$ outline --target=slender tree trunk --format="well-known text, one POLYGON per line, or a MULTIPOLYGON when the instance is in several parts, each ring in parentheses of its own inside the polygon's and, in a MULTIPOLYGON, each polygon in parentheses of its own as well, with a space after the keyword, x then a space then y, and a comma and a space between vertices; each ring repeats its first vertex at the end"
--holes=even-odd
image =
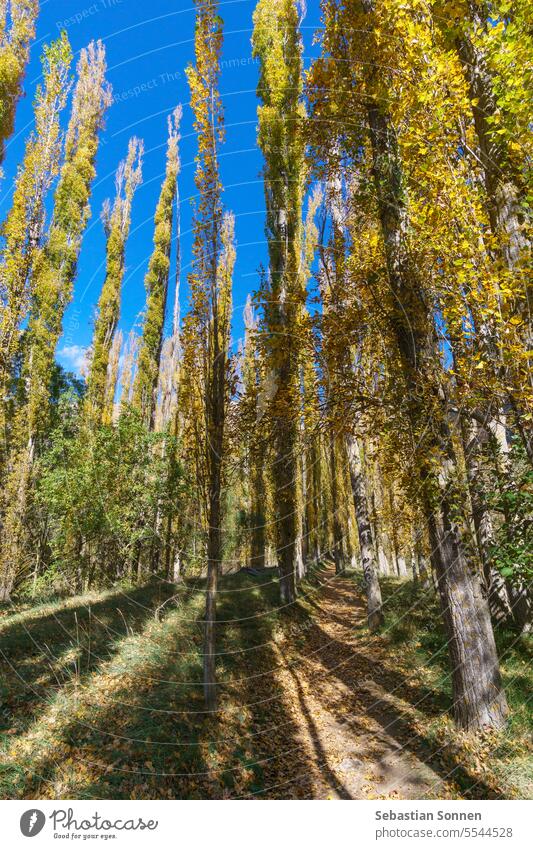
POLYGON ((510 600, 513 618, 517 627, 521 633, 531 633, 533 630, 533 606, 531 600, 531 585, 528 586, 523 580, 519 579, 513 583, 509 582, 507 588, 510 600))
MULTIPOLYGON (((301 496, 302 504, 300 530, 300 540, 299 571, 298 575, 299 579, 303 579, 307 573, 307 569, 309 553, 309 491, 308 480, 307 457, 305 444, 301 451, 300 464, 301 496)), ((305 437, 305 431, 302 435, 305 437)))
POLYGON ((172 579, 175 584, 181 581, 182 564, 181 557, 181 551, 179 547, 180 546, 176 546, 172 563, 172 579))
POLYGON ((374 533, 374 537, 376 541, 377 545, 378 569, 381 574, 386 576, 390 575, 390 564, 387 555, 383 546, 380 528, 376 522, 376 527, 374 533))
POLYGON ((492 616, 498 622, 503 622, 511 618, 511 608, 505 582, 494 565, 491 550, 495 542, 492 518, 487 502, 486 491, 487 487, 485 466, 488 460, 486 448, 491 436, 487 427, 472 419, 467 422, 462 418, 461 429, 468 485, 472 510, 472 516, 479 554, 483 569, 485 587, 492 616))
POLYGON ((219 312, 220 306, 217 300, 213 306, 213 354, 211 383, 208 387, 207 401, 209 490, 208 519, 207 571, 204 655, 204 693, 206 706, 209 711, 216 711, 217 703, 215 657, 215 639, 216 605, 219 572, 222 558, 221 507, 222 464, 224 436, 226 386, 226 359, 225 334, 222 328, 223 319, 219 312))
POLYGON ((278 447, 274 463, 273 474, 276 497, 276 520, 277 526, 276 543, 280 588, 280 597, 282 605, 292 604, 296 599, 296 543, 297 531, 295 489, 297 466, 294 450, 296 442, 295 425, 289 420, 277 419, 276 426, 278 447), (284 452, 282 445, 288 446, 284 452))
POLYGON ((431 579, 427 567, 426 557, 425 557, 422 544, 419 534, 416 529, 413 532, 413 559, 416 560, 418 574, 424 589, 429 589, 431 586, 431 579))
POLYGON ((312 494, 313 516, 312 538, 313 542, 313 558, 316 565, 321 561, 321 540, 322 536, 321 525, 322 516, 321 501, 321 494, 322 490, 321 481, 321 446, 319 437, 315 436, 313 440, 312 449, 312 494))
POLYGON ((356 438, 349 435, 346 439, 346 446, 349 464, 352 490, 357 526, 367 601, 368 624, 371 631, 377 630, 383 623, 382 600, 369 515, 367 498, 359 447, 356 438))
POLYGON ((216 711, 217 704, 215 658, 215 639, 216 605, 221 545, 221 537, 220 524, 221 520, 220 499, 220 469, 215 469, 213 473, 210 497, 209 510, 208 555, 206 596, 204 651, 204 694, 206 706, 209 711, 216 711))
POLYGON ((509 399, 513 415, 514 421, 531 466, 533 466, 533 431, 531 427, 527 422, 523 412, 518 402, 513 395, 509 399))
POLYGON ((166 518, 165 529, 164 556, 165 572, 167 579, 172 580, 172 570, 171 566, 172 562, 172 515, 168 514, 166 518))
POLYGON ((337 467, 337 456, 335 435, 330 434, 329 441, 329 454, 330 476, 332 511, 333 554, 336 575, 342 573, 345 567, 342 525, 340 519, 340 512, 341 508, 339 496, 339 477, 337 467))
POLYGON ((299 582, 304 578, 306 573, 304 553, 304 540, 302 526, 299 529, 296 542, 296 577, 299 582))
POLYGON ((406 577, 408 573, 406 560, 404 554, 397 554, 397 561, 398 575, 401 577, 406 577))
POLYGON ((37 583, 41 571, 42 565, 45 555, 44 554, 47 541, 48 529, 48 521, 45 517, 44 527, 39 534, 33 578, 32 585, 32 598, 36 597, 37 583))
POLYGON ((413 583, 418 585, 419 577, 418 566, 418 562, 415 550, 411 550, 409 554, 409 559, 411 568, 413 583))
POLYGON ((405 564, 405 560, 400 553, 399 549, 397 529, 397 522, 394 495, 390 484, 387 489, 387 494, 389 503, 390 517, 390 525, 391 531, 390 535, 391 553, 397 576, 401 577, 405 576, 407 572, 405 564))
POLYGON ((252 515, 250 567, 257 569, 265 569, 265 499, 264 466, 265 457, 263 445, 260 441, 254 448, 251 459, 252 465, 252 483, 251 510, 252 515))

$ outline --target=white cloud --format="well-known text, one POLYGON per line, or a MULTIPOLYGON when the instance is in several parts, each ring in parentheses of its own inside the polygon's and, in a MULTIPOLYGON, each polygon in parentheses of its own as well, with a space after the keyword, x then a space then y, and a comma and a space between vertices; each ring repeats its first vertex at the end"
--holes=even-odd
POLYGON ((87 363, 87 348, 77 345, 67 345, 58 351, 58 356, 62 358, 67 363, 80 375, 84 374, 87 363))

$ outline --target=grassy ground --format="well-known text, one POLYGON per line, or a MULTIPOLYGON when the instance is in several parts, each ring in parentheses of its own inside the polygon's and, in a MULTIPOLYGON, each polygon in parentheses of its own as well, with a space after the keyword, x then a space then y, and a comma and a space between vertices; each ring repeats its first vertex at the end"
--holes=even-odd
POLYGON ((262 657, 268 668, 268 646, 280 615, 276 610, 277 588, 268 577, 260 581, 241 575, 225 578, 219 601, 218 674, 221 685, 220 710, 215 717, 205 714, 203 707, 200 652, 202 635, 203 582, 184 583, 174 600, 167 585, 156 583, 137 589, 71 599, 4 616, 0 628, 3 680, 1 797, 6 798, 41 796, 59 798, 195 798, 223 796, 231 791, 255 790, 255 771, 247 766, 255 751, 246 745, 246 731, 251 720, 250 709, 241 707, 242 687, 238 681, 236 693, 232 681, 243 674, 249 679, 247 653, 262 657))
MULTIPOLYGON (((499 734, 487 734, 476 740, 456 732, 450 719, 451 687, 446 642, 439 615, 438 602, 434 592, 388 577, 382 581, 386 620, 381 636, 402 670, 414 670, 431 693, 429 700, 446 712, 432 720, 429 715, 425 730, 428 738, 443 747, 443 759, 453 765, 454 760, 470 764, 472 771, 483 777, 504 796, 530 798, 533 794, 532 776, 533 762, 531 745, 533 684, 533 638, 496 626, 495 633, 503 681, 510 709, 510 719, 506 730, 499 734)), ((467 794, 470 779, 462 780, 458 769, 455 778, 467 794)))
MULTIPOLYGON (((201 682, 203 582, 187 581, 176 590, 163 582, 50 602, 32 607, 5 608, 0 619, 1 708, 0 719, 0 798, 229 798, 253 796, 309 798, 315 792, 311 780, 311 755, 302 747, 298 708, 282 681, 280 655, 297 670, 309 652, 331 651, 331 646, 318 642, 322 574, 305 585, 301 600, 290 612, 278 608, 278 586, 272 572, 260 578, 240 574, 223 578, 218 609, 217 642, 220 689, 219 710, 213 716, 204 712, 201 682), (289 786, 291 772, 299 777, 289 786)), ((413 679, 413 669, 422 698, 413 709, 406 689, 396 688, 431 757, 448 780, 450 796, 528 796, 528 695, 531 685, 531 642, 506 632, 498 635, 504 677, 513 715, 507 731, 475 742, 454 732, 448 716, 449 688, 444 638, 435 621, 434 600, 408 584, 388 579, 384 583, 387 624, 379 636, 369 636, 364 624, 354 625, 355 645, 334 647, 348 662, 359 654, 391 687, 392 675, 413 679)), ((357 575, 341 579, 344 590, 356 597, 357 575)))

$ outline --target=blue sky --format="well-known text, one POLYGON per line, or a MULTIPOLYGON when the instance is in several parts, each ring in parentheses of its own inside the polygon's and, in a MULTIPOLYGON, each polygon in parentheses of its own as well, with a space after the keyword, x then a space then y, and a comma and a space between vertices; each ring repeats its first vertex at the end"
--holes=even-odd
MULTIPOLYGON (((132 134, 144 139, 145 149, 142 186, 138 189, 133 206, 131 233, 127 247, 120 327, 126 333, 139 322, 145 302, 144 276, 152 247, 153 217, 165 165, 166 119, 178 102, 183 104, 180 187, 183 266, 181 292, 182 313, 187 307, 186 275, 190 258, 191 199, 194 195, 194 158, 196 149, 185 69, 193 57, 194 5, 188 0, 43 0, 25 84, 25 96, 18 105, 15 133, 7 146, 4 181, 0 184, 0 216, 8 213, 13 181, 33 119, 32 101, 41 73, 39 56, 43 45, 56 37, 62 28, 66 29, 75 54, 93 38, 101 38, 107 48, 108 75, 115 96, 102 133, 91 203, 92 214, 83 243, 73 301, 65 316, 63 337, 58 347, 58 360, 68 369, 79 367, 82 349, 90 344, 94 312, 104 275, 105 241, 100 215, 103 201, 114 194, 114 174, 118 163, 125 155, 132 134)), ((242 335, 242 312, 247 293, 257 288, 259 264, 266 262, 263 189, 261 179, 262 157, 256 146, 256 91, 258 67, 251 54, 253 0, 231 0, 219 3, 224 25, 221 89, 225 111, 227 134, 220 161, 224 187, 224 204, 236 215, 237 259, 234 280, 234 343, 242 335)), ((313 35, 319 23, 318 1, 309 5, 303 26, 306 66, 310 63, 313 35)), ((174 296, 170 291, 169 307, 174 296)))

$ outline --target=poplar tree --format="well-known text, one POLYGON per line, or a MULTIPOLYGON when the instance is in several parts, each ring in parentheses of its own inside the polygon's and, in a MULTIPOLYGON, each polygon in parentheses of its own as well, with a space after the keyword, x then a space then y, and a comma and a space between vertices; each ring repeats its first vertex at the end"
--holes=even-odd
POLYGON ((261 427, 261 411, 259 403, 260 390, 264 375, 260 346, 258 338, 259 330, 259 322, 254 310, 250 296, 248 296, 243 315, 245 330, 244 347, 242 357, 242 372, 243 394, 240 403, 241 428, 245 436, 247 468, 250 493, 250 566, 259 570, 265 567, 266 484, 265 465, 267 453, 267 441, 261 427))
MULTIPOLYGON (((461 0, 456 5, 444 0, 435 6, 437 21, 457 50, 468 87, 472 112, 485 188, 488 217, 506 265, 512 270, 519 266, 521 259, 527 259, 523 252, 530 244, 531 233, 527 229, 528 210, 522 160, 524 153, 513 141, 515 116, 510 114, 505 98, 498 98, 496 72, 490 60, 492 32, 499 9, 491 9, 491 4, 475 0, 461 0)), ((519 5, 513 16, 525 14, 519 5)), ((501 32, 504 22, 498 22, 496 32, 501 32)), ((528 40, 528 33, 524 27, 523 38, 528 40)), ((516 68, 515 75, 519 77, 521 69, 516 68)))
MULTIPOLYGON (((325 50, 333 50, 343 68, 337 84, 355 112, 363 118, 368 135, 376 207, 390 297, 386 308, 387 330, 394 345, 390 357, 396 357, 405 400, 405 413, 414 437, 414 462, 430 537, 431 555, 439 586, 443 619, 447 631, 456 721, 463 728, 502 727, 507 713, 507 705, 501 682, 498 660, 487 601, 483 594, 479 572, 471 561, 465 531, 460 519, 461 497, 455 446, 450 429, 446 400, 448 386, 437 349, 432 293, 410 251, 411 230, 406 179, 393 117, 392 84, 383 50, 382 27, 387 19, 387 9, 371 0, 361 0, 345 8, 327 2, 325 50), (356 66, 359 70, 357 80, 352 77, 356 66)), ((318 69, 319 86, 334 67, 325 60, 318 69)), ((349 151, 356 160, 361 151, 359 138, 359 149, 349 151)), ((327 85, 336 85, 330 77, 327 85)))
POLYGON ((181 282, 181 216, 179 186, 177 181, 175 202, 176 210, 176 231, 175 236, 176 250, 174 300, 172 315, 172 332, 170 338, 164 342, 164 351, 167 365, 167 369, 161 381, 161 412, 162 422, 170 425, 174 437, 178 436, 180 415, 178 407, 180 388, 180 378, 182 351, 181 336, 181 309, 180 304, 181 282))
POLYGON ((102 423, 105 417, 106 403, 106 388, 109 359, 114 335, 120 316, 121 288, 125 271, 125 250, 130 228, 132 203, 135 192, 142 180, 142 167, 143 143, 134 137, 129 142, 127 157, 119 165, 116 176, 116 193, 112 209, 108 201, 105 205, 102 216, 107 237, 106 252, 106 273, 98 304, 94 328, 87 382, 87 392, 85 400, 85 410, 88 422, 94 425, 102 423))
POLYGON ((184 370, 188 371, 188 394, 192 417, 196 419, 194 429, 200 428, 200 462, 204 487, 207 527, 207 574, 204 655, 204 688, 206 707, 213 711, 216 705, 215 644, 216 601, 219 571, 222 557, 222 507, 221 498, 225 425, 229 390, 228 377, 228 357, 231 311, 232 274, 235 259, 233 215, 223 214, 218 157, 218 148, 224 137, 223 114, 218 87, 220 72, 220 54, 222 46, 222 23, 217 13, 217 4, 211 0, 198 0, 195 36, 195 66, 188 66, 187 73, 198 141, 197 165, 195 182, 199 197, 193 220, 193 270, 189 276, 191 306, 184 330, 184 370))
POLYGON ((168 140, 166 172, 155 215, 154 247, 145 279, 147 301, 139 352, 137 371, 133 395, 133 404, 140 410, 142 418, 147 427, 153 427, 155 411, 164 324, 167 300, 172 239, 174 205, 177 193, 177 180, 180 168, 179 147, 179 128, 182 112, 180 105, 168 120, 169 135, 168 140))
POLYGON ((94 177, 99 131, 111 99, 110 89, 105 79, 105 51, 101 42, 93 42, 81 51, 70 119, 65 142, 64 160, 54 198, 53 214, 45 242, 35 261, 32 286, 33 300, 25 340, 22 369, 24 397, 16 412, 9 463, 9 475, 5 491, 2 545, 0 553, 0 597, 8 600, 18 571, 23 571, 27 563, 27 533, 26 520, 36 452, 45 437, 49 414, 49 395, 54 366, 54 353, 61 333, 64 312, 71 299, 81 242, 90 212, 89 201, 91 183, 94 177))
MULTIPOLYGON (((502 39, 491 32, 501 33, 505 25, 503 21, 496 23, 498 8, 492 10, 489 4, 475 0, 462 0, 456 7, 444 0, 436 9, 440 27, 456 48, 467 84, 477 142, 476 152, 480 163, 485 191, 485 206, 492 234, 491 253, 500 257, 507 274, 500 271, 498 283, 500 287, 514 291, 513 302, 499 305, 504 314, 518 329, 523 341, 524 356, 507 360, 506 375, 507 397, 530 462, 533 466, 533 430, 528 409, 532 400, 531 351, 533 345, 532 320, 533 286, 527 269, 531 258, 532 222, 526 160, 528 148, 520 146, 520 127, 517 121, 517 96, 528 102, 528 79, 520 80, 522 72, 516 67, 510 80, 508 73, 498 82, 498 70, 491 58, 493 38, 502 49, 502 39)), ((510 36, 507 50, 515 54, 513 39, 520 38, 530 49, 526 55, 531 56, 531 30, 518 3, 511 20, 519 31, 510 36)), ((500 348, 508 345, 508 340, 495 337, 492 344, 500 348)))
POLYGON ((22 94, 22 85, 29 56, 29 46, 35 34, 35 25, 39 10, 39 0, 0 0, 0 166, 5 158, 6 142, 13 132, 17 104, 22 94))
MULTIPOLYGON (((318 461, 317 450, 317 440, 320 422, 318 369, 315 360, 315 340, 313 334, 313 321, 306 307, 302 305, 299 353, 299 393, 300 399, 298 465, 299 529, 297 559, 297 576, 301 579, 307 574, 311 550, 316 556, 318 520, 313 492, 313 466, 318 461)), ((301 286, 304 291, 312 277, 312 270, 319 241, 319 232, 316 220, 323 198, 321 186, 315 186, 309 195, 302 236, 300 270, 301 286)))
MULTIPOLYGON (((363 464, 361 440, 354 432, 355 426, 347 427, 343 414, 340 422, 336 407, 339 400, 339 375, 349 382, 355 382, 354 363, 359 353, 338 339, 339 320, 346 309, 349 296, 346 255, 346 230, 340 165, 333 156, 328 164, 328 181, 326 197, 331 223, 330 245, 323 247, 323 277, 322 294, 324 309, 324 338, 323 342, 327 381, 326 390, 331 418, 329 423, 330 435, 331 476, 334 483, 333 499, 335 509, 336 473, 336 448, 335 441, 336 429, 340 430, 343 446, 342 456, 347 458, 355 513, 367 604, 368 625, 371 630, 377 630, 383 622, 381 589, 379 582, 376 549, 371 526, 368 493, 363 464)), ((335 554, 338 560, 339 536, 338 521, 334 513, 335 554)))
POLYGON ((302 201, 305 174, 304 161, 305 144, 301 130, 304 111, 302 99, 302 49, 298 23, 298 10, 294 0, 259 0, 254 15, 253 52, 260 62, 258 93, 261 104, 258 109, 259 127, 258 142, 265 158, 264 177, 269 257, 269 277, 265 308, 265 321, 267 332, 267 369, 274 388, 269 406, 274 454, 272 471, 275 494, 277 550, 282 604, 290 604, 296 599, 297 515, 297 459, 299 391, 298 378, 299 344, 299 319, 305 296, 301 277, 302 201))
POLYGON ((405 194, 405 185, 396 132, 384 96, 384 81, 379 69, 373 30, 376 24, 373 0, 363 0, 361 7, 369 35, 367 42, 374 56, 365 80, 366 112, 372 150, 373 173, 390 287, 397 300, 391 319, 409 395, 408 415, 425 451, 418 462, 433 559, 441 597, 443 617, 447 631, 453 687, 454 711, 458 724, 465 728, 502 727, 507 713, 507 704, 500 677, 498 660, 487 601, 483 594, 479 576, 469 559, 467 541, 456 517, 458 493, 455 484, 457 460, 445 408, 446 386, 436 354, 433 318, 428 311, 428 299, 408 251, 409 212, 405 194))
POLYGON ((139 337, 134 330, 131 330, 126 341, 123 354, 124 360, 121 375, 121 383, 120 406, 122 412, 127 406, 131 404, 132 398, 132 392, 136 367, 136 361, 139 345, 139 337))
POLYGON ((43 82, 37 89, 35 101, 35 126, 26 143, 25 154, 16 179, 11 209, 2 227, 4 240, 0 268, 0 297, 2 308, 0 319, 0 384, 1 400, 0 418, 5 443, 9 392, 9 380, 13 370, 15 356, 18 350, 22 324, 30 309, 32 294, 32 276, 35 260, 41 247, 45 225, 45 200, 49 189, 59 169, 62 138, 59 121, 69 93, 69 71, 72 55, 67 36, 63 33, 60 38, 44 49, 42 58, 43 82))
POLYGON ((115 398, 119 374, 120 356, 123 345, 123 335, 120 330, 115 332, 110 350, 105 393, 104 406, 102 421, 103 425, 109 425, 113 423, 115 415, 115 398))
MULTIPOLYGON (((176 181, 176 195, 175 199, 176 215, 175 240, 176 244, 175 285, 171 335, 163 344, 159 370, 159 382, 155 428, 160 431, 167 429, 172 439, 167 441, 167 467, 170 478, 174 475, 179 464, 179 451, 184 419, 183 412, 180 407, 182 350, 181 335, 180 287, 181 279, 181 220, 179 190, 179 183, 176 181)), ((184 541, 184 535, 179 540, 173 531, 176 521, 176 511, 172 507, 167 511, 164 551, 165 572, 170 580, 179 581, 181 574, 181 546, 184 541)), ((179 517, 179 528, 187 524, 179 517)))

